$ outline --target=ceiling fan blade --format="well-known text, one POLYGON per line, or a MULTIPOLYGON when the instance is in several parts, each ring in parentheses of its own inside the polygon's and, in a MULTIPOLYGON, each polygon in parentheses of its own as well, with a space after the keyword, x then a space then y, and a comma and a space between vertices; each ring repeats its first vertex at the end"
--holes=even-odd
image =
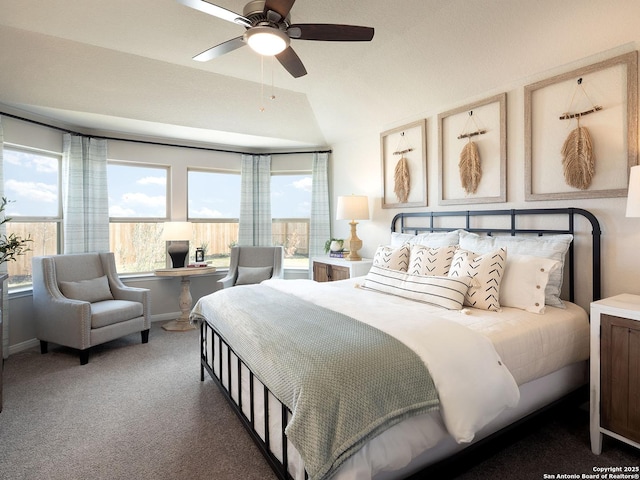
POLYGON ((197 55, 192 59, 197 61, 204 62, 208 61, 223 55, 246 45, 242 36, 240 36, 227 41, 208 49, 197 55))
POLYGON ((374 35, 374 29, 369 27, 334 24, 293 24, 287 30, 287 34, 294 39, 329 41, 371 41, 374 35))
POLYGON ((265 14, 270 10, 275 12, 279 14, 282 19, 286 18, 296 0, 266 0, 264 8, 264 12, 265 14))
POLYGON ((275 56, 281 64, 294 78, 298 78, 307 74, 307 72, 303 64, 298 56, 292 48, 288 47, 282 52, 275 56))
POLYGON ((236 13, 203 0, 178 0, 178 2, 184 5, 203 12, 234 23, 247 27, 251 27, 251 22, 246 18, 236 13))

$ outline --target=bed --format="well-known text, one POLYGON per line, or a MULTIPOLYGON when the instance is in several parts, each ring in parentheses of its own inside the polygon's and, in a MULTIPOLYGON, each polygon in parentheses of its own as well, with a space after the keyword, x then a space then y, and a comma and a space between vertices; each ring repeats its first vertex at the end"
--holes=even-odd
POLYGON ((390 243, 379 247, 368 276, 323 284, 308 280, 269 280, 261 284, 222 290, 201 298, 192 309, 191 319, 200 323, 201 380, 207 372, 219 387, 280 479, 403 479, 498 434, 502 430, 567 396, 587 383, 589 343, 588 302, 600 298, 600 226, 594 215, 580 208, 398 213, 392 222, 390 243))

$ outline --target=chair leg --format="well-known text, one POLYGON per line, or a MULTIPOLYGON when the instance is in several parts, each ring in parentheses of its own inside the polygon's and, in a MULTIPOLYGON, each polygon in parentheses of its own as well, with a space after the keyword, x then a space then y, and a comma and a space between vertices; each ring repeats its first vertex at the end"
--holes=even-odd
POLYGON ((141 331, 141 336, 142 342, 143 344, 148 343, 149 337, 149 329, 141 331))
POLYGON ((84 349, 86 350, 80 350, 80 363, 81 365, 85 365, 88 363, 89 359, 89 349, 84 349))
POLYGON ((45 354, 48 353, 48 342, 40 340, 40 346, 41 354, 45 354))

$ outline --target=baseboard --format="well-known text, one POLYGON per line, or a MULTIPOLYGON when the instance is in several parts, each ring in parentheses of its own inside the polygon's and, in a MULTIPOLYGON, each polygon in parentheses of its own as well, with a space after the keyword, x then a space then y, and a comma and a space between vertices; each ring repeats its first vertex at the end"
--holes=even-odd
POLYGON ((8 349, 8 356, 39 346, 39 342, 37 338, 34 338, 14 345, 10 345, 8 349))
MULTIPOLYGON (((39 347, 39 341, 36 337, 32 339, 16 344, 8 346, 8 356, 19 353, 26 350, 30 349, 34 347, 39 347)), ((173 320, 181 316, 181 312, 175 312, 173 313, 167 313, 155 315, 151 315, 151 323, 173 320)))

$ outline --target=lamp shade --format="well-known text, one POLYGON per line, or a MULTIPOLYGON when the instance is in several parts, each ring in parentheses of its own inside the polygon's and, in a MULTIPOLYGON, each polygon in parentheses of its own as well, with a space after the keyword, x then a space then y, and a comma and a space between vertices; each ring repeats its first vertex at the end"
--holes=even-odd
POLYGON ((163 235, 163 239, 169 241, 186 241, 191 239, 192 235, 192 226, 190 222, 165 222, 164 225, 163 235))
POLYGON ((631 167, 630 172, 626 212, 626 217, 640 217, 640 165, 631 167))
POLYGON ((338 196, 336 220, 362 220, 369 219, 369 214, 368 197, 359 195, 352 195, 348 196, 338 196))

